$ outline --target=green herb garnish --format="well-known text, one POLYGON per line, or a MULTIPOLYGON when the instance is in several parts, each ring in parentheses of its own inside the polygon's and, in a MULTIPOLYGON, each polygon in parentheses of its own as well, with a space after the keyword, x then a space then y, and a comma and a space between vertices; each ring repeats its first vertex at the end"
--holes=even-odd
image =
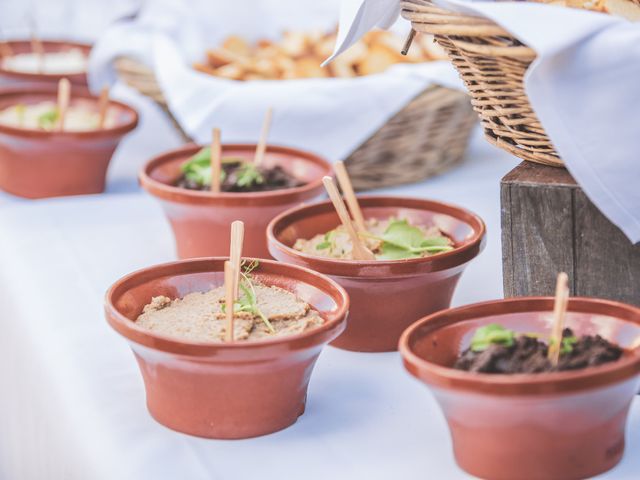
POLYGON ((319 243, 316 247, 316 250, 320 250, 329 249, 332 247, 332 242, 335 231, 333 230, 326 233, 325 233, 323 242, 319 243))
MULTIPOLYGON (((181 165, 181 170, 187 180, 194 182, 200 186, 211 186, 211 148, 208 146, 202 148, 188 160, 181 165)), ((223 157, 220 161, 224 164, 230 164, 237 163, 241 164, 238 170, 236 184, 239 187, 247 187, 256 184, 260 184, 264 182, 264 178, 253 164, 240 157, 223 157)), ((221 183, 225 181, 226 177, 226 173, 223 168, 221 172, 221 183)))
POLYGON ((255 184, 260 184, 264 183, 264 178, 254 163, 246 162, 241 165, 238 170, 237 174, 236 185, 239 187, 249 187, 255 184))
MULTIPOLYGON (((244 260, 241 265, 241 279, 239 285, 240 293, 239 297, 234 303, 234 312, 247 312, 259 317, 265 324, 271 333, 275 333, 275 330, 268 319, 258 307, 256 291, 250 274, 259 266, 259 260, 254 260, 247 264, 244 260)), ((222 307, 223 314, 226 310, 226 306, 223 302, 222 307)))
POLYGON ((475 333, 471 341, 471 350, 475 352, 480 352, 485 350, 492 344, 502 345, 508 347, 513 346, 516 335, 514 331, 509 330, 498 324, 494 323, 478 328, 475 333))
POLYGON ((48 130, 53 129, 58 119, 59 115, 58 108, 53 109, 45 112, 38 116, 37 121, 38 126, 43 129, 48 130))
POLYGON ((364 235, 382 241, 380 249, 380 253, 375 256, 380 260, 395 260, 420 257, 424 252, 437 253, 449 251, 453 249, 449 244, 449 239, 444 236, 439 236, 427 237, 421 229, 415 226, 410 225, 405 219, 391 221, 385 231, 380 237, 369 234, 364 235))
POLYGON ((560 353, 563 354, 568 354, 572 352, 573 350, 574 345, 578 342, 578 338, 574 336, 571 336, 567 337, 563 337, 562 339, 560 353))

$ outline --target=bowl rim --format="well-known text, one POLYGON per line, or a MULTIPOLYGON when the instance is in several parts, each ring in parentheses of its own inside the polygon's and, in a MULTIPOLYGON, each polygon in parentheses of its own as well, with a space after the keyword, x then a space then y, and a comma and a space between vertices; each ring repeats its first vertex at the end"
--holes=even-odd
POLYGON ((267 228, 267 237, 269 248, 312 267, 322 272, 332 271, 336 268, 347 271, 353 268, 393 268, 396 273, 407 273, 419 266, 430 265, 429 271, 440 271, 468 262, 483 250, 486 240, 486 225, 480 216, 462 207, 448 203, 415 197, 404 197, 385 195, 358 195, 359 204, 365 211, 367 207, 387 207, 410 208, 449 215, 469 225, 473 232, 472 236, 467 239, 464 244, 449 251, 436 254, 431 256, 396 260, 358 260, 336 259, 315 256, 298 251, 286 245, 278 239, 275 232, 283 227, 293 217, 305 217, 308 213, 315 214, 335 209, 330 200, 321 201, 294 207, 280 214, 271 220, 267 228))
MULTIPOLYGON (((587 390, 618 382, 640 374, 640 351, 636 350, 629 355, 615 362, 579 370, 534 374, 513 374, 505 375, 467 372, 439 365, 426 360, 414 353, 411 344, 421 328, 431 324, 433 331, 453 324, 503 313, 552 312, 554 297, 531 296, 492 300, 439 311, 415 322, 404 331, 399 340, 399 351, 406 369, 414 376, 432 387, 493 395, 544 395, 587 390), (505 307, 511 310, 505 312, 505 307)), ((640 308, 610 300, 585 297, 570 297, 568 311, 583 313, 601 314, 640 325, 640 308)))
POLYGON ((210 356, 225 352, 266 349, 270 347, 295 344, 307 345, 321 343, 320 336, 345 324, 350 302, 346 290, 332 279, 315 271, 294 265, 286 264, 272 260, 243 257, 243 260, 258 260, 260 264, 269 266, 265 273, 285 277, 288 271, 297 271, 318 281, 314 286, 333 298, 336 296, 328 292, 333 290, 339 299, 336 311, 331 313, 331 317, 322 325, 298 334, 246 342, 229 343, 221 342, 193 341, 156 333, 137 326, 134 321, 119 312, 114 303, 114 299, 121 289, 125 289, 121 294, 126 294, 126 285, 138 279, 142 281, 154 278, 208 272, 215 273, 223 271, 212 267, 222 265, 230 257, 200 257, 152 265, 132 272, 122 277, 109 287, 104 298, 104 307, 108 324, 129 341, 156 350, 190 356, 210 356))
MULTIPOLYGON (((7 125, 0 124, 0 133, 13 136, 24 137, 34 137, 44 139, 58 138, 63 139, 84 139, 96 137, 123 135, 131 131, 138 125, 139 119, 138 112, 132 106, 117 100, 109 99, 109 104, 119 106, 117 107, 128 112, 131 118, 125 122, 111 127, 84 131, 49 131, 37 129, 15 127, 7 125)), ((51 97, 55 102, 57 90, 55 86, 38 85, 34 86, 17 87, 13 86, 0 88, 0 98, 29 95, 51 97)), ((81 98, 97 101, 98 97, 92 94, 86 88, 76 86, 73 91, 72 98, 81 98)))
MULTIPOLYGON (((20 78, 28 80, 43 81, 54 81, 66 77, 76 79, 86 79, 88 68, 82 71, 70 73, 43 73, 25 72, 2 68, 3 61, 0 61, 0 74, 9 77, 20 78)), ((93 45, 90 43, 60 39, 40 39, 46 52, 47 46, 68 46, 78 48, 84 51, 88 60, 93 45)), ((25 44, 29 45, 31 43, 29 39, 14 39, 5 41, 11 47, 25 44)))
MULTIPOLYGON (((217 203, 221 201, 242 203, 253 200, 277 200, 282 202, 293 201, 301 195, 312 195, 322 189, 322 176, 333 174, 332 166, 329 161, 317 154, 294 147, 275 144, 267 144, 266 153, 276 153, 294 157, 321 167, 325 171, 318 178, 298 187, 273 190, 261 192, 225 192, 215 193, 204 191, 190 190, 164 183, 154 179, 151 175, 154 170, 167 163, 172 162, 183 157, 191 156, 204 147, 194 142, 166 151, 149 159, 139 171, 138 178, 140 185, 151 194, 162 199, 183 203, 208 204, 217 203)), ((258 144, 252 143, 222 143, 222 150, 255 150, 258 144)))

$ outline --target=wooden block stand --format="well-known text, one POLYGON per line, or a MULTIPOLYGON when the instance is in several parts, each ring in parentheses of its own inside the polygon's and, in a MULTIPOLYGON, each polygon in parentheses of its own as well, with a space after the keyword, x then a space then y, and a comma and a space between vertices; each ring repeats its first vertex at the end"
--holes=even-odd
POLYGON ((524 161, 504 177, 501 183, 501 211, 504 291, 505 297, 537 295, 553 295, 557 273, 564 270, 569 275, 572 295, 597 297, 616 300, 640 306, 640 244, 633 245, 620 230, 601 214, 565 169, 544 166, 524 161))

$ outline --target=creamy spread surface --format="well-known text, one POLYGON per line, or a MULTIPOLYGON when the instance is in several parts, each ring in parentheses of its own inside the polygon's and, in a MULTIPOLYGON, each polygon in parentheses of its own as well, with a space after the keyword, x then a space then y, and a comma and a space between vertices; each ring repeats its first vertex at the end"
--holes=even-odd
MULTIPOLYGON (((227 324, 224 303, 225 291, 223 287, 218 287, 206 292, 195 292, 174 300, 164 296, 154 296, 135 322, 138 326, 156 333, 187 340, 203 342, 225 342, 227 324)), ((288 291, 275 286, 266 286, 255 282, 253 286, 259 314, 254 311, 241 311, 241 308, 234 308, 234 341, 251 341, 297 334, 318 327, 324 323, 324 319, 311 306, 288 291)))
POLYGON ((2 60, 2 67, 7 70, 24 73, 65 74, 76 74, 85 72, 87 68, 88 57, 78 48, 57 52, 46 52, 42 56, 34 52, 16 54, 7 57, 2 60))

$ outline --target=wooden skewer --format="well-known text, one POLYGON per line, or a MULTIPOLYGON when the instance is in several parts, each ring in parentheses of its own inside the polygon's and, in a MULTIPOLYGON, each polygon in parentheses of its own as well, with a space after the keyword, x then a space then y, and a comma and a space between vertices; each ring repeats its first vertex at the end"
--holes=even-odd
POLYGON ((63 131, 68 108, 70 103, 71 87, 69 80, 66 78, 61 78, 58 84, 57 104, 58 112, 58 130, 63 131))
POLYGON ((264 118, 260 138, 257 146, 255 155, 254 160, 254 164, 258 166, 262 165, 266 151, 267 145, 267 141, 269 133, 272 120, 273 110, 271 106, 267 111, 264 118))
POLYGON ((212 133, 211 154, 210 158, 211 164, 211 192, 215 193, 219 193, 221 187, 220 183, 221 173, 221 158, 222 154, 221 149, 221 132, 219 128, 214 128, 212 133))
POLYGON ((230 261, 225 261, 224 266, 225 303, 226 334, 226 342, 233 342, 234 338, 234 305, 233 286, 235 274, 234 269, 230 261))
POLYGON ((354 259, 359 260, 375 260, 375 256, 362 242, 357 233, 356 229, 351 221, 346 206, 341 197, 336 186, 330 176, 324 176, 323 181, 324 185, 338 215, 340 220, 352 241, 354 259))
POLYGON ((14 54, 12 49, 9 43, 5 41, 1 42, 0 43, 0 56, 4 58, 10 57, 14 54))
POLYGON ((412 28, 410 31, 401 51, 401 54, 405 56, 407 55, 412 43, 416 33, 416 31, 412 28))
POLYGON ((234 300, 238 299, 239 291, 239 287, 241 263, 244 235, 244 223, 241 221, 234 221, 231 225, 230 261, 234 270, 233 289, 234 300))
POLYGON ((98 102, 99 118, 98 124, 98 128, 101 129, 104 127, 109 104, 109 86, 104 86, 101 91, 98 102))
POLYGON ((334 166, 334 168, 338 182, 342 191, 350 212, 353 218, 359 232, 365 232, 366 228, 364 218, 354 191, 348 174, 343 162, 337 162, 334 166))
POLYGON ((566 273, 562 272, 558 274, 556 287, 554 307, 554 318, 548 350, 548 357, 554 367, 558 364, 559 357, 562 344, 562 334, 564 326, 564 320, 568 305, 569 296, 568 277, 566 273))
POLYGON ((32 51, 38 56, 38 66, 39 72, 43 72, 44 70, 45 54, 45 50, 43 45, 36 33, 35 28, 32 28, 30 40, 31 46, 32 51))

